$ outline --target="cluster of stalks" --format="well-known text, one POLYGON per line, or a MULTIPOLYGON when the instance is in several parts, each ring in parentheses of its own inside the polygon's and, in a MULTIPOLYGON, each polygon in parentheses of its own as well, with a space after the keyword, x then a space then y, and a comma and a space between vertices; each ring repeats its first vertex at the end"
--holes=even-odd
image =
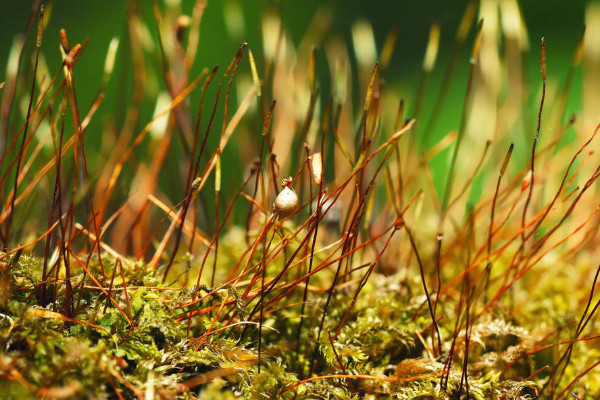
MULTIPOLYGON (((600 302, 595 292, 599 268, 594 265, 600 206, 594 196, 600 165, 592 148, 598 128, 592 110, 568 116, 572 81, 583 74, 592 83, 600 74, 596 37, 582 34, 564 81, 552 78, 545 40, 530 53, 540 53, 540 77, 527 76, 528 38, 516 0, 499 1, 497 11, 470 1, 458 28, 446 66, 439 62, 440 26, 432 25, 417 96, 398 93, 391 63, 399 32, 389 33, 378 56, 370 24, 360 21, 352 29, 355 60, 328 27, 332 17, 326 10, 316 14, 299 46, 292 43, 277 11, 263 17, 263 44, 241 43, 229 65, 198 70, 197 64, 211 62, 197 53, 205 1, 197 0, 189 16, 182 17, 178 2, 152 3, 153 20, 143 20, 139 2, 131 1, 126 34, 110 43, 102 78, 83 81, 77 64, 89 48, 87 41, 72 46, 64 29, 56 39, 44 31, 44 8, 39 3, 14 47, 0 92, 0 199, 0 312, 10 314, 7 304, 18 291, 41 317, 63 320, 65 332, 80 324, 106 330, 83 316, 92 307, 85 292, 97 293, 96 302, 118 310, 131 336, 138 327, 131 296, 141 288, 180 293, 165 300, 171 311, 169 321, 185 331, 185 348, 201 352, 214 338, 231 337, 255 355, 243 367, 184 375, 184 391, 243 372, 256 376, 267 373, 283 343, 295 356, 295 365, 283 365, 298 379, 279 388, 278 396, 326 396, 312 385, 321 380, 344 386, 356 396, 394 395, 422 379, 433 384, 440 398, 477 398, 471 381, 480 379, 481 328, 502 319, 530 331, 517 342, 520 352, 503 365, 487 365, 504 379, 523 382, 533 391, 526 396, 556 399, 594 394, 598 361, 571 362, 581 346, 597 350, 599 324, 594 317, 600 302), (408 317, 417 327, 413 352, 386 360, 392 373, 365 374, 355 367, 341 340, 363 296, 377 296, 377 291, 416 302, 408 317), (118 102, 118 115, 104 123, 97 117, 116 66, 120 71, 133 71, 127 103, 118 102), (9 277, 25 253, 36 255, 40 267, 33 285, 18 286, 9 277), (280 191, 293 188, 299 200, 293 212, 280 212, 273 204, 280 191), (75 89, 84 85, 99 86, 91 105, 82 107, 75 89), (319 52, 327 55, 332 87, 319 85, 319 52), (52 51, 60 38, 61 65, 47 65, 42 51, 52 51), (456 94, 456 70, 468 67, 466 87, 456 94), (156 288, 137 283, 128 274, 157 277, 156 288), (431 367, 403 372, 407 359, 417 359, 431 367), (445 68, 442 86, 434 88, 431 75, 445 68), (92 133, 101 139, 98 148, 89 147, 92 133), (458 119, 451 110, 455 102, 463 103, 458 119), (156 35, 156 44, 147 43, 148 31, 156 35), (377 287, 396 284, 395 293, 377 287), (528 368, 514 368, 525 359, 528 368), (150 119, 146 110, 157 107, 150 119)), ((1 349, 0 378, 19 382, 34 394, 45 388, 30 382, 1 349)), ((107 377, 115 397, 148 395, 148 387, 135 386, 115 370, 107 377)), ((12 315, 13 324, 1 333, 6 336, 19 325, 19 316, 12 315)), ((596 9, 589 7, 590 23, 599 23, 596 9)), ((583 89, 593 105, 595 94, 583 89)))

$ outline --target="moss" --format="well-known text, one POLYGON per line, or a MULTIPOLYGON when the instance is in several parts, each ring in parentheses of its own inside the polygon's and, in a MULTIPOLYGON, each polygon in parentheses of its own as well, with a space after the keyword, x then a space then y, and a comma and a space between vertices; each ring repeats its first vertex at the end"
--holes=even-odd
MULTIPOLYGON (((232 329, 221 335, 211 335, 199 349, 191 340, 206 333, 210 325, 209 318, 194 321, 187 337, 187 318, 181 319, 183 313, 172 310, 191 294, 188 289, 174 290, 163 286, 133 287, 139 280, 137 269, 129 268, 125 279, 130 285, 127 299, 121 289, 112 293, 113 303, 97 288, 86 286, 82 292, 88 304, 69 321, 63 320, 51 304, 44 309, 37 304, 39 283, 19 286, 14 279, 10 289, 19 295, 10 300, 0 319, 3 375, 10 383, 2 390, 16 398, 23 389, 19 381, 40 388, 64 388, 76 382, 78 386, 74 398, 109 398, 118 392, 133 395, 151 385, 157 396, 185 398, 194 395, 205 398, 218 394, 224 398, 243 397, 249 399, 273 398, 290 399, 301 397, 321 396, 339 399, 358 399, 367 394, 380 398, 410 399, 414 398, 451 399, 460 386, 461 373, 456 361, 449 376, 447 390, 440 390, 439 379, 443 364, 426 362, 423 344, 415 333, 424 331, 429 324, 421 298, 410 298, 409 292, 389 283, 383 276, 373 276, 373 282, 358 299, 334 343, 335 352, 328 338, 321 338, 317 349, 324 357, 315 370, 321 376, 338 374, 404 378, 424 376, 416 381, 389 382, 365 379, 330 378, 311 381, 290 390, 286 389, 300 382, 316 340, 316 322, 301 347, 289 337, 297 322, 290 323, 289 310, 269 317, 264 323, 273 329, 264 331, 260 374, 257 367, 257 333, 254 327, 242 338, 242 329, 232 329), (180 384, 206 376, 206 382, 185 390, 180 384), (129 323, 123 312, 129 317, 129 306, 133 323, 129 323)), ((520 380, 534 368, 523 368, 521 363, 509 364, 519 354, 513 348, 526 348, 523 342, 529 336, 526 329, 498 319, 472 327, 471 339, 481 347, 472 349, 469 379, 469 390, 473 399, 506 398, 520 399, 528 388, 535 392, 536 383, 520 380)), ((348 308, 347 294, 337 293, 333 298, 325 331, 332 333, 348 308)), ((14 275, 40 276, 40 263, 28 258, 13 267, 14 275)), ((318 295, 310 295, 307 318, 317 322, 324 299, 318 295)), ((295 293, 285 300, 293 304, 301 294, 295 293)), ((454 351, 461 353, 460 338, 454 351)), ((451 337, 447 337, 443 345, 448 348, 451 337)), ((76 283, 83 277, 77 274, 73 278, 76 283)), ((143 281, 157 285, 150 277, 143 281)), ((450 329, 442 324, 443 332, 450 329)))
MULTIPOLYGON (((11 251, 0 253, 0 398, 170 398, 499 400, 598 394, 597 296, 597 198, 585 194, 600 176, 600 168, 590 168, 593 152, 586 149, 596 133, 582 132, 589 141, 556 145, 576 120, 560 125, 570 86, 546 92, 546 41, 541 43, 542 97, 539 110, 530 109, 530 79, 512 66, 525 65, 527 39, 518 4, 480 8, 497 22, 475 24, 476 2, 468 3, 442 89, 428 122, 424 115, 440 37, 437 23, 432 28, 420 88, 415 96, 401 100, 393 87, 392 51, 397 36, 390 33, 379 64, 370 25, 362 21, 352 28, 353 45, 323 34, 330 12, 319 13, 297 49, 275 11, 265 15, 262 25, 266 48, 250 54, 248 42, 241 44, 227 68, 195 71, 199 27, 205 4, 199 0, 190 16, 183 15, 177 1, 153 2, 153 20, 133 1, 128 13, 125 57, 116 57, 117 41, 112 42, 92 108, 81 108, 73 82, 81 82, 78 61, 87 46, 70 46, 64 30, 60 39, 64 63, 47 67, 37 45, 31 57, 13 51, 9 65, 25 65, 0 87, 9 122, 26 121, 13 139, 3 135, 0 225, 0 246, 11 251), (100 149, 88 149, 88 129, 100 105, 118 58, 121 113, 104 127, 100 149), (434 129, 453 119, 453 70, 464 61, 469 69, 460 124, 434 129), (316 69, 327 59, 335 92, 330 96, 316 69), (293 190, 298 198, 282 209, 275 199, 293 190), (513 130, 516 126, 536 134, 533 147, 513 130), (558 116, 552 129, 540 125, 549 112, 558 116), (321 40, 325 58, 305 46, 321 40), (473 38, 472 52, 465 57, 460 49, 473 38), (246 163, 243 173, 226 164, 246 163), (33 90, 22 84, 32 73, 33 90), (35 198, 48 203, 29 208, 35 198), (358 50, 352 60, 346 47, 358 50), (160 59, 160 68, 145 65, 160 59), (150 45, 154 31, 159 45, 150 45), (147 107, 157 108, 153 119, 147 107), (481 149, 480 162, 472 156, 481 149)), ((583 57, 578 49, 567 83, 583 57)))

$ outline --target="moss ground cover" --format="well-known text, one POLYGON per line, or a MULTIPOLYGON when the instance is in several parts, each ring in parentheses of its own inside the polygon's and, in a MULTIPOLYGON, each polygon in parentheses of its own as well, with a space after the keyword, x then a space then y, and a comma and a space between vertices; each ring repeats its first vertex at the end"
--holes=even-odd
POLYGON ((531 399, 596 398, 600 396, 597 235, 599 224, 596 180, 600 174, 597 154, 599 49, 600 11, 593 1, 586 10, 587 28, 573 48, 569 68, 560 80, 552 77, 551 41, 530 39, 517 1, 469 2, 453 35, 431 24, 416 94, 397 89, 391 62, 401 31, 392 31, 378 47, 370 24, 360 20, 350 28, 352 41, 328 33, 332 15, 326 10, 315 13, 300 43, 294 42, 276 7, 261 15, 262 43, 241 42, 226 65, 214 66, 199 53, 205 0, 184 13, 180 2, 130 2, 125 32, 110 42, 101 76, 90 76, 78 66, 92 44, 72 42, 67 28, 51 38, 45 30, 53 6, 34 3, 30 21, 7 57, 8 67, 0 88, 0 245, 0 398, 409 399, 531 399), (116 113, 106 119, 96 116, 113 84, 118 86, 116 113), (98 87, 92 103, 83 105, 77 94, 82 85, 98 87), (531 56, 539 60, 539 76, 529 76, 525 66, 531 56), (63 62, 53 66, 44 55, 57 47, 63 62), (444 42, 453 47, 449 60, 437 60, 444 42))

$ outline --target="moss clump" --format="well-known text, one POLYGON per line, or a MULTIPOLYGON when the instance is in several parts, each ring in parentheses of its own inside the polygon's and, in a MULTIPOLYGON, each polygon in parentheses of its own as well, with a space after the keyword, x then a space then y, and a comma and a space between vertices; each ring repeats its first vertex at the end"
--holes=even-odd
MULTIPOLYGON (((257 329, 252 327, 245 332, 242 326, 219 331, 219 326, 211 326, 217 333, 206 336, 212 322, 211 315, 193 318, 187 337, 188 320, 183 309, 178 308, 192 293, 186 289, 175 289, 157 284, 152 273, 140 274, 145 265, 125 263, 125 284, 115 278, 109 302, 106 293, 91 285, 77 286, 81 299, 71 318, 59 313, 61 305, 53 302, 44 307, 39 303, 41 267, 40 260, 24 256, 11 267, 10 298, 3 307, 0 320, 1 334, 3 395, 13 398, 33 398, 37 396, 81 398, 111 398, 118 394, 128 397, 152 394, 160 398, 279 398, 283 399, 328 397, 338 399, 379 398, 414 399, 453 399, 461 386, 460 346, 463 339, 459 336, 454 349, 457 358, 447 376, 446 390, 441 390, 440 381, 445 365, 428 357, 421 337, 430 325, 422 297, 414 297, 405 285, 391 284, 395 278, 375 275, 348 315, 334 342, 330 340, 337 327, 335 322, 347 311, 349 293, 336 292, 330 304, 330 316, 323 329, 330 334, 322 337, 316 349, 323 359, 314 366, 314 376, 323 377, 298 385, 306 374, 311 354, 315 345, 317 325, 324 301, 323 296, 311 293, 306 318, 314 322, 299 344, 292 339, 298 322, 289 310, 273 313, 263 322, 261 367, 258 373, 257 329), (198 348, 198 339, 202 337, 206 339, 198 348)), ((471 340, 479 345, 471 350, 468 378, 470 396, 475 399, 527 399, 537 391, 536 381, 523 381, 536 367, 531 357, 517 360, 527 352, 530 333, 499 318, 472 327, 471 340)), ((444 348, 449 348, 452 340, 451 326, 440 321, 444 348)), ((223 289, 204 302, 219 304, 227 290, 223 289)), ((299 292, 290 295, 285 301, 294 304, 301 297, 299 292)), ((71 276, 74 283, 81 282, 84 275, 71 276)), ((89 271, 100 273, 97 265, 89 271)))
MULTIPOLYGON (((517 2, 482 2, 480 23, 476 23, 477 1, 468 2, 439 93, 431 94, 428 86, 442 40, 437 22, 431 28, 419 89, 413 97, 396 88, 392 55, 397 35, 390 32, 378 61, 372 26, 361 20, 352 27, 352 44, 325 33, 332 16, 327 10, 316 14, 303 41, 296 46, 280 12, 265 12, 262 23, 263 49, 242 41, 226 68, 199 66, 200 24, 206 4, 200 0, 184 13, 183 1, 170 0, 143 11, 144 2, 131 0, 125 37, 112 39, 94 98, 87 110, 78 100, 77 84, 93 82, 78 63, 90 47, 70 44, 66 32, 60 30, 60 64, 46 64, 42 38, 49 13, 34 9, 29 21, 38 20, 35 47, 22 45, 23 35, 15 41, 0 107, 7 120, 0 132, 0 294, 0 396, 60 398, 435 399, 524 399, 598 395, 598 271, 595 267, 599 206, 593 193, 600 171, 590 150, 598 132, 564 117, 573 80, 588 49, 582 37, 562 90, 550 90, 552 69, 546 58, 546 40, 541 40, 539 94, 521 66, 526 64, 528 39, 517 2), (96 117, 111 84, 118 84, 118 113, 105 124, 96 117), (466 91, 451 95, 455 77, 466 75, 466 91), (570 144, 562 135, 573 130, 570 144), (101 144, 90 146, 90 136, 101 144)), ((598 9, 591 8, 590 18, 600 24, 598 9)), ((582 120, 597 120, 593 112, 582 120)))

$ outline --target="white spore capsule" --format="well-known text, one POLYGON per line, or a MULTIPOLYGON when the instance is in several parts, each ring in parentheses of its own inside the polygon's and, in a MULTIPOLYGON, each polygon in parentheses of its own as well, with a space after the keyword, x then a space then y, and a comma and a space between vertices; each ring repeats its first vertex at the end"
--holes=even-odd
POLYGON ((298 198, 296 193, 291 187, 292 181, 291 177, 283 180, 282 183, 283 189, 277 196, 274 203, 274 211, 279 219, 282 219, 294 213, 298 205, 298 198))

